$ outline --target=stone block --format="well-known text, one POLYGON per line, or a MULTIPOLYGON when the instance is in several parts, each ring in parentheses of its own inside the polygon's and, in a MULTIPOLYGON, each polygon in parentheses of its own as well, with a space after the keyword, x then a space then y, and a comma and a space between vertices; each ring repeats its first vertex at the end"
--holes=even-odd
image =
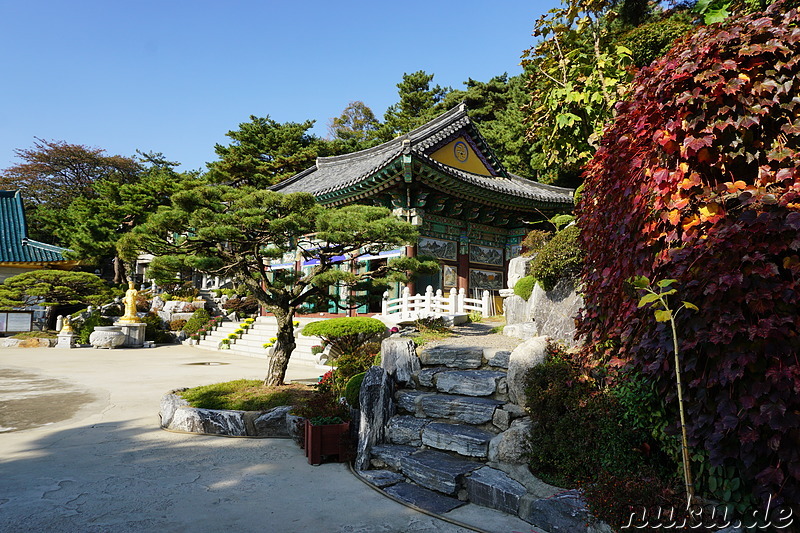
POLYGON ((160 403, 159 415, 160 417, 160 424, 162 428, 169 428, 172 420, 177 409, 190 406, 189 405, 188 401, 180 397, 174 393, 169 393, 162 396, 160 403))
POLYGON ((575 324, 575 318, 583 305, 583 298, 576 292, 574 283, 569 280, 560 280, 551 291, 545 291, 538 283, 529 299, 530 309, 530 314, 537 326, 539 335, 547 336, 571 346, 575 346, 577 342, 574 337, 576 331, 575 324))
POLYGON ((256 415, 253 420, 254 434, 257 436, 288 437, 290 435, 287 429, 287 416, 292 407, 290 406, 280 406, 256 415))
POLYGON ((486 370, 469 370, 465 371, 449 371, 438 373, 435 380, 437 390, 444 393, 471 396, 488 396, 495 393, 500 380, 506 376, 505 372, 492 371, 486 370))
POLYGON ((514 515, 518 513, 521 499, 526 493, 525 487, 502 471, 485 466, 468 475, 465 479, 465 485, 470 502, 514 515))
POLYGON ((296 441, 302 441, 304 438, 304 418, 287 413, 285 421, 287 434, 296 441))
POLYGON ((411 413, 418 416, 422 416, 421 404, 422 398, 433 395, 430 393, 402 390, 397 392, 396 397, 397 407, 398 411, 411 413))
POLYGON ((480 463, 455 458, 445 453, 431 450, 426 450, 403 457, 400 461, 400 469, 411 480, 424 487, 449 495, 455 495, 461 487, 464 475, 480 467, 480 463))
POLYGON ((402 444, 414 446, 422 446, 422 433, 423 429, 430 421, 412 416, 394 416, 389 422, 387 430, 387 440, 394 444, 402 444))
POLYGON ((524 497, 520 504, 519 517, 526 521, 551 533, 586 533, 589 529, 590 515, 585 503, 577 490, 567 490, 546 499, 532 500, 524 497))
POLYGON ((403 501, 432 513, 440 515, 466 504, 466 502, 440 494, 416 485, 408 483, 399 483, 385 489, 385 492, 403 501))
POLYGON ((400 445, 394 445, 382 444, 373 446, 371 452, 371 458, 372 464, 380 467, 387 466, 396 470, 401 470, 401 460, 418 450, 412 446, 400 445))
POLYGON ((416 373, 417 382, 419 386, 428 387, 434 387, 435 383, 434 379, 437 374, 445 369, 437 367, 427 368, 422 369, 416 373))
POLYGON ((420 360, 416 353, 416 345, 410 338, 396 337, 390 337, 383 340, 381 344, 381 367, 398 383, 403 386, 413 383, 412 379, 412 375, 420 369, 420 360))
POLYGON ((490 366, 494 367, 505 368, 507 369, 511 352, 510 350, 492 349, 488 348, 484 350, 484 356, 490 366))
POLYGON ((496 408, 503 405, 502 401, 484 398, 438 394, 422 395, 419 401, 423 415, 431 418, 448 419, 453 421, 476 425, 491 421, 496 408))
POLYGON ((445 366, 450 368, 467 369, 480 368, 483 356, 483 349, 476 347, 469 347, 446 345, 440 345, 429 348, 424 348, 420 356, 420 361, 423 365, 432 366, 445 366))
POLYGON ((382 488, 404 481, 405 477, 401 474, 387 470, 368 470, 359 472, 359 475, 368 482, 377 487, 382 488))
POLYGON ((535 258, 535 254, 531 256, 521 256, 512 258, 509 262, 507 277, 507 286, 509 289, 513 289, 515 285, 519 280, 527 275, 528 264, 535 258))
POLYGON ((490 461, 496 461, 506 463, 524 463, 526 453, 529 448, 529 444, 531 428, 531 422, 529 418, 522 418, 513 421, 508 429, 494 437, 489 444, 488 457, 490 461))
POLYGON ((505 326, 503 330, 503 335, 520 339, 525 340, 539 336, 537 325, 533 322, 523 322, 525 323, 514 324, 505 326))
POLYGON ((244 420, 244 411, 202 409, 186 407, 175 409, 174 414, 168 428, 172 430, 199 433, 234 436, 246 436, 247 432, 244 420))
POLYGON ((526 405, 525 392, 525 379, 530 369, 544 362, 546 357, 547 341, 547 337, 535 337, 523 342, 511 352, 507 376, 508 390, 509 397, 512 402, 522 406, 526 405))
POLYGON ((507 430, 509 428, 511 421, 511 416, 509 412, 501 408, 502 409, 496 409, 494 413, 492 422, 494 426, 503 431, 507 430))
POLYGON ((531 321, 528 303, 525 299, 517 295, 513 295, 503 300, 503 309, 506 320, 506 326, 529 322, 531 321))
POLYGON ((486 458, 488 453, 488 445, 495 434, 469 425, 438 423, 434 422, 425 426, 422 432, 422 443, 432 448, 448 451, 452 451, 464 456, 486 458))

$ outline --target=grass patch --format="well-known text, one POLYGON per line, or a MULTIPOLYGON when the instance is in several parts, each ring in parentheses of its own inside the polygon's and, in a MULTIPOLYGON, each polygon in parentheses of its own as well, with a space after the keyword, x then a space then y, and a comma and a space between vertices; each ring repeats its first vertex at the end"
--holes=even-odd
POLYGON ((23 332, 17 333, 11 337, 17 339, 42 338, 46 338, 53 339, 57 338, 57 334, 55 332, 47 331, 32 331, 28 332, 23 332))
POLYGON ((449 331, 444 331, 424 330, 426 331, 421 331, 415 336, 411 337, 412 341, 418 346, 424 345, 432 341, 441 340, 453 336, 453 333, 449 331))
POLYGON ((284 405, 295 405, 308 398, 314 393, 313 389, 307 386, 299 384, 286 385, 279 387, 265 387, 262 381, 241 379, 228 382, 196 387, 180 392, 179 396, 187 400, 192 407, 211 409, 222 409, 256 411, 261 411, 284 405))

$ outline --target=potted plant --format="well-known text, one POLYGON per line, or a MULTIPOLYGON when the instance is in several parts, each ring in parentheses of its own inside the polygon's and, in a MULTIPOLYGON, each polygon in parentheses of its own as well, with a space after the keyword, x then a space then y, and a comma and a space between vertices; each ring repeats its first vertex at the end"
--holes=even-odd
POLYGON ((349 423, 349 410, 335 386, 334 371, 330 371, 321 378, 314 395, 302 405, 295 408, 294 413, 304 418, 303 427, 303 447, 309 464, 316 465, 321 464, 324 456, 336 456, 339 462, 348 461, 350 454, 349 423))

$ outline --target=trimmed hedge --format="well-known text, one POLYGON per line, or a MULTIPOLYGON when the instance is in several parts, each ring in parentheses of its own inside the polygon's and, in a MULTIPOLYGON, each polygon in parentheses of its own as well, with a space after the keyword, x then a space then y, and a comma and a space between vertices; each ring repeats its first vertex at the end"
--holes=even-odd
POLYGON ((342 354, 353 354, 357 352, 365 345, 380 335, 384 334, 387 328, 380 320, 366 317, 343 317, 308 323, 301 332, 306 336, 317 336, 321 338, 328 344, 342 354))
POLYGON ((532 276, 526 276, 518 280, 513 289, 515 294, 521 297, 526 300, 529 299, 535 286, 537 282, 536 278, 532 276))
POLYGON ((365 372, 362 372, 351 377, 348 381, 345 387, 344 395, 348 403, 352 408, 357 409, 359 408, 359 397, 361 385, 365 376, 365 372))
POLYGON ((183 327, 182 330, 188 335, 194 335, 198 330, 209 322, 211 318, 210 314, 206 309, 202 308, 194 311, 194 312, 190 318, 183 327))

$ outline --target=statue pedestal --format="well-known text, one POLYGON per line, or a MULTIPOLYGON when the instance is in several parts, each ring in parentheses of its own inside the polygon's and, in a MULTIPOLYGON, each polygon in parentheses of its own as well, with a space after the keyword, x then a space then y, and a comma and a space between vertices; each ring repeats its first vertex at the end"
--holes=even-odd
POLYGON ((125 336, 125 340, 122 346, 125 347, 143 347, 144 345, 145 332, 146 324, 141 322, 133 323, 117 322, 113 325, 120 327, 122 332, 125 336))
POLYGON ((75 334, 71 333, 59 333, 56 348, 62 348, 71 349, 76 347, 75 334))

